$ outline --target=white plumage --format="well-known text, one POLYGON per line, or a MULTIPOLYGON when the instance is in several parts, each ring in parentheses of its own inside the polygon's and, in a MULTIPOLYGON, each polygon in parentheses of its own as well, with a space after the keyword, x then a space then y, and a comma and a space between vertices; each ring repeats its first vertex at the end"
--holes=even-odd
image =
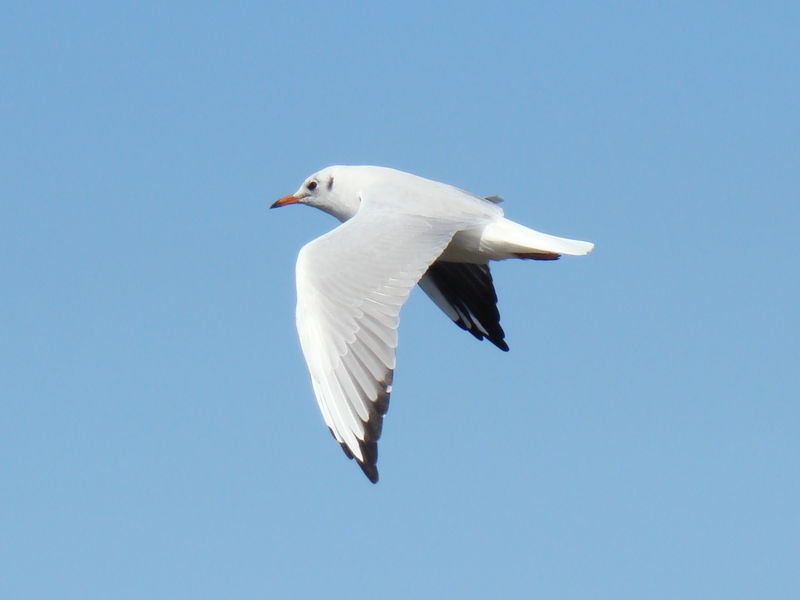
POLYGON ((484 199, 451 186, 388 168, 364 166, 331 166, 309 177, 296 193, 274 202, 273 207, 304 203, 330 213, 344 223, 302 248, 297 261, 297 329, 323 419, 348 456, 356 459, 369 480, 377 482, 377 444, 391 391, 400 310, 417 283, 448 316, 479 339, 485 338, 507 351, 496 305, 496 298, 487 261, 514 258, 553 260, 563 254, 584 256, 594 248, 592 243, 565 239, 541 233, 505 219, 496 198, 484 199))

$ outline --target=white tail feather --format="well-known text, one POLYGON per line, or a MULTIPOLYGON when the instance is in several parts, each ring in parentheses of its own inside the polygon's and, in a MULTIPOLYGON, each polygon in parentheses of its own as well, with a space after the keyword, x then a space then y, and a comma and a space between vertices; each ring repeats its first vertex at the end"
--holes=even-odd
POLYGON ((482 233, 480 242, 481 250, 490 255, 492 259, 497 260, 508 258, 514 258, 521 254, 532 253, 552 253, 560 255, 582 256, 592 251, 594 243, 557 237, 534 230, 504 218, 501 218, 485 227, 482 233))

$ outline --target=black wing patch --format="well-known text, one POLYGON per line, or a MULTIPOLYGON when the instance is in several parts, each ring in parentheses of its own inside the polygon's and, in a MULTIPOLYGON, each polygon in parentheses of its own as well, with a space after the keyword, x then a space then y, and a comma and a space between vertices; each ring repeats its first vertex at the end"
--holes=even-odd
MULTIPOLYGON (((388 410, 393 371, 389 371, 385 380, 380 382, 382 389, 377 399, 369 405, 369 417, 365 424, 365 440, 358 440, 363 460, 356 458, 345 443, 340 443, 342 450, 349 459, 354 459, 368 479, 373 483, 378 483, 379 475, 377 467, 378 453, 378 447, 377 442, 381 436, 383 419, 388 410)), ((332 436, 336 439, 334 431, 328 428, 332 436)))
POLYGON ((497 307, 497 297, 488 265, 436 261, 430 267, 419 283, 429 297, 460 327, 468 331, 479 340, 486 338, 503 351, 508 351, 509 347, 504 340, 505 334, 499 322, 500 316, 497 307))

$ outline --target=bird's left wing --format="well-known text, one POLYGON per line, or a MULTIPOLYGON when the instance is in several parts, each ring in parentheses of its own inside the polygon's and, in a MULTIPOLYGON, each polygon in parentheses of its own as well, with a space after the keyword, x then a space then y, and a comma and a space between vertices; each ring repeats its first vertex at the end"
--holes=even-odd
POLYGON ((456 231, 474 224, 461 215, 455 219, 407 214, 365 202, 356 216, 325 235, 307 244, 300 252, 297 263, 297 328, 318 404, 326 424, 347 455, 355 459, 371 482, 377 482, 377 441, 380 437, 383 417, 387 410, 395 361, 400 310, 414 286, 447 245, 456 231))
POLYGON ((505 341, 505 334, 500 324, 500 315, 497 306, 497 297, 490 269, 489 264, 454 263, 437 260, 429 268, 418 284, 433 302, 461 328, 468 331, 480 341, 485 338, 503 351, 508 351, 509 347, 505 341))

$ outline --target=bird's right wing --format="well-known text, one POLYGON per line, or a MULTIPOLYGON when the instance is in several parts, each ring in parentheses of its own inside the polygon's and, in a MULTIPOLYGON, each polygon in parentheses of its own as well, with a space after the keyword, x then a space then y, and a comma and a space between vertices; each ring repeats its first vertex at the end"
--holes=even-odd
POLYGON ((474 224, 461 215, 456 219, 409 214, 364 203, 357 215, 327 234, 306 245, 300 252, 297 263, 297 328, 318 404, 326 424, 347 455, 356 459, 370 481, 377 482, 377 441, 380 436, 383 416, 387 410, 395 361, 400 310, 414 286, 447 245, 456 231, 474 224))

